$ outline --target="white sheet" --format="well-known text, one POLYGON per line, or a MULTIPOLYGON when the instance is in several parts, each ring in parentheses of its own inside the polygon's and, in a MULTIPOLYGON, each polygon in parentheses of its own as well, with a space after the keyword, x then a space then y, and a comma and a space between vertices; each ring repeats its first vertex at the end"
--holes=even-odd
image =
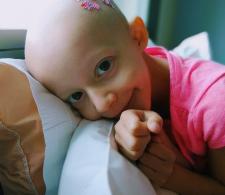
POLYGON ((117 152, 111 130, 112 123, 108 121, 102 120, 91 122, 86 120, 82 120, 75 132, 72 138, 64 165, 61 177, 58 195, 70 195, 74 194, 85 195, 90 195, 94 194, 99 195, 156 195, 156 193, 148 179, 133 165, 117 152))

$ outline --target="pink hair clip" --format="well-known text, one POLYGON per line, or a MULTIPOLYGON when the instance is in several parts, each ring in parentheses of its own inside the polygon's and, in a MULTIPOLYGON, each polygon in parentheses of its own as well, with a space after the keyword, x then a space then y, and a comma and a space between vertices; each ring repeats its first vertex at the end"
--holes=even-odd
POLYGON ((103 0, 104 4, 109 5, 107 6, 113 7, 113 5, 112 0, 103 0))
POLYGON ((81 7, 90 11, 95 10, 100 10, 100 5, 97 3, 93 1, 89 0, 76 0, 80 2, 81 2, 81 7))
MULTIPOLYGON (((90 11, 96 10, 99 11, 101 9, 100 5, 95 1, 97 0, 78 0, 76 1, 81 2, 81 7, 90 11)), ((113 7, 112 0, 102 0, 104 4, 108 6, 113 7)))

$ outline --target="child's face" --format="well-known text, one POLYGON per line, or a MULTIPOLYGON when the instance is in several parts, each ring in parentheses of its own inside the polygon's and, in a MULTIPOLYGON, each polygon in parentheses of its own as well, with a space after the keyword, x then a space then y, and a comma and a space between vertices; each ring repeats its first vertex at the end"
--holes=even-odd
POLYGON ((72 25, 68 25, 69 29, 64 31, 64 34, 60 34, 56 41, 51 41, 53 36, 49 37, 47 41, 55 43, 45 45, 49 48, 50 54, 46 53, 47 59, 40 61, 39 65, 44 64, 35 76, 48 88, 63 100, 68 102, 82 114, 86 119, 95 120, 102 117, 111 118, 118 117, 123 110, 130 109, 150 109, 151 96, 150 77, 149 70, 143 58, 143 48, 140 48, 135 40, 131 36, 128 28, 121 24, 113 25, 106 23, 106 25, 99 20, 88 24, 88 28, 86 28, 83 22, 77 25, 75 31, 72 25), (100 25, 102 28, 95 28, 100 25), (98 25, 98 21, 101 23, 98 25))
POLYGON ((85 38, 81 36, 79 40, 72 49, 65 54, 67 59, 71 59, 71 61, 66 60, 65 67, 58 72, 56 69, 53 71, 56 77, 56 83, 49 87, 60 97, 71 104, 75 108, 86 118, 94 120, 101 117, 113 118, 119 115, 123 110, 130 109, 150 109, 150 83, 149 72, 143 59, 142 52, 136 43, 129 37, 119 33, 113 34, 109 32, 101 30, 101 34, 94 36, 90 36, 85 38))

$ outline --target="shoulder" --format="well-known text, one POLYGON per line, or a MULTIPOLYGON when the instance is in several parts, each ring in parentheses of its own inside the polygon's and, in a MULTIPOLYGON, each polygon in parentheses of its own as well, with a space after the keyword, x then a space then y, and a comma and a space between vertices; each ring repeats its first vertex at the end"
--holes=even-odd
POLYGON ((173 65, 173 74, 170 79, 171 81, 171 88, 177 97, 177 93, 180 99, 184 99, 189 108, 196 105, 201 102, 203 97, 207 97, 211 98, 216 93, 217 94, 225 90, 225 66, 211 61, 202 60, 198 59, 189 58, 187 59, 183 59, 173 65))
POLYGON ((194 77, 190 79, 190 84, 193 91, 195 88, 194 95, 197 97, 192 111, 194 112, 197 107, 199 111, 200 111, 204 113, 208 112, 213 114, 215 114, 211 116, 216 116, 216 113, 220 114, 220 115, 225 113, 225 80, 225 66, 211 62, 206 62, 200 66, 203 66, 199 72, 200 73, 194 73, 197 74, 191 77, 194 77))
POLYGON ((195 105, 192 107, 191 112, 194 117, 193 116, 194 121, 195 129, 203 129, 202 135, 205 142, 208 144, 209 148, 219 148, 225 146, 225 132, 224 134, 225 126, 225 75, 221 75, 220 77, 216 77, 204 87, 200 88, 198 89, 203 91, 200 93, 195 105))
POLYGON ((181 74, 182 73, 180 77, 177 81, 175 86, 173 86, 173 92, 171 98, 171 102, 179 106, 188 110, 189 116, 187 120, 193 122, 193 128, 200 133, 198 134, 210 148, 219 148, 225 146, 225 132, 224 134, 225 125, 225 66, 219 64, 212 61, 208 61, 196 59, 184 59, 180 66, 175 66, 181 74))

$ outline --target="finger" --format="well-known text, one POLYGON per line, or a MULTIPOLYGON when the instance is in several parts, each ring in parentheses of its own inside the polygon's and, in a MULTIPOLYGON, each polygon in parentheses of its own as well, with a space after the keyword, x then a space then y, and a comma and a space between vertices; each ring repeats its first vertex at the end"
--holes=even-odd
POLYGON ((175 162, 176 158, 176 155, 169 149, 164 145, 159 143, 151 142, 151 144, 147 146, 146 150, 151 154, 156 156, 161 159, 165 161, 171 162, 175 162))
POLYGON ((173 169, 173 163, 169 163, 165 161, 162 160, 156 156, 146 153, 144 153, 141 157, 138 162, 143 165, 154 170, 155 171, 156 171, 164 175, 170 175, 173 169))
POLYGON ((163 185, 167 181, 166 177, 163 176, 159 174, 154 170, 145 166, 146 165, 138 164, 139 169, 144 173, 153 184, 154 185, 159 186, 159 187, 163 185))
POLYGON ((146 111, 145 113, 145 117, 147 121, 147 125, 150 131, 150 132, 158 134, 159 133, 162 131, 163 121, 163 119, 156 113, 152 111, 146 111))
POLYGON ((121 113, 120 119, 119 123, 121 121, 126 129, 126 131, 127 131, 131 132, 129 133, 135 136, 145 136, 149 134, 149 130, 147 125, 146 122, 143 122, 144 118, 144 112, 140 110, 127 110, 121 113))
POLYGON ((131 134, 130 133, 124 125, 123 123, 117 123, 115 126, 115 134, 119 136, 120 138, 120 143, 122 146, 127 148, 127 150, 134 150, 132 151, 141 150, 139 149, 143 150, 145 149, 147 144, 149 143, 150 139, 150 133, 149 133, 145 136, 138 137, 131 134))
MULTIPOLYGON (((129 125, 126 127, 132 130, 136 130, 137 128, 135 127, 139 126, 144 128, 144 129, 143 133, 146 134, 146 125, 148 129, 148 130, 153 133, 157 133, 161 132, 163 124, 163 121, 161 117, 157 113, 153 111, 137 110, 125 110, 121 115, 121 119, 125 121, 130 121, 130 123, 126 123, 129 125)), ((136 131, 141 133, 143 132, 141 131, 136 131)))
POLYGON ((133 151, 144 151, 146 147, 150 140, 150 133, 148 136, 142 137, 135 137, 131 135, 125 131, 121 131, 121 132, 115 134, 116 141, 118 141, 120 145, 128 150, 133 151))
POLYGON ((115 135, 115 138, 118 144, 118 147, 122 154, 129 159, 134 161, 139 159, 142 155, 144 151, 145 150, 139 151, 132 151, 123 146, 123 143, 118 135, 115 135))

